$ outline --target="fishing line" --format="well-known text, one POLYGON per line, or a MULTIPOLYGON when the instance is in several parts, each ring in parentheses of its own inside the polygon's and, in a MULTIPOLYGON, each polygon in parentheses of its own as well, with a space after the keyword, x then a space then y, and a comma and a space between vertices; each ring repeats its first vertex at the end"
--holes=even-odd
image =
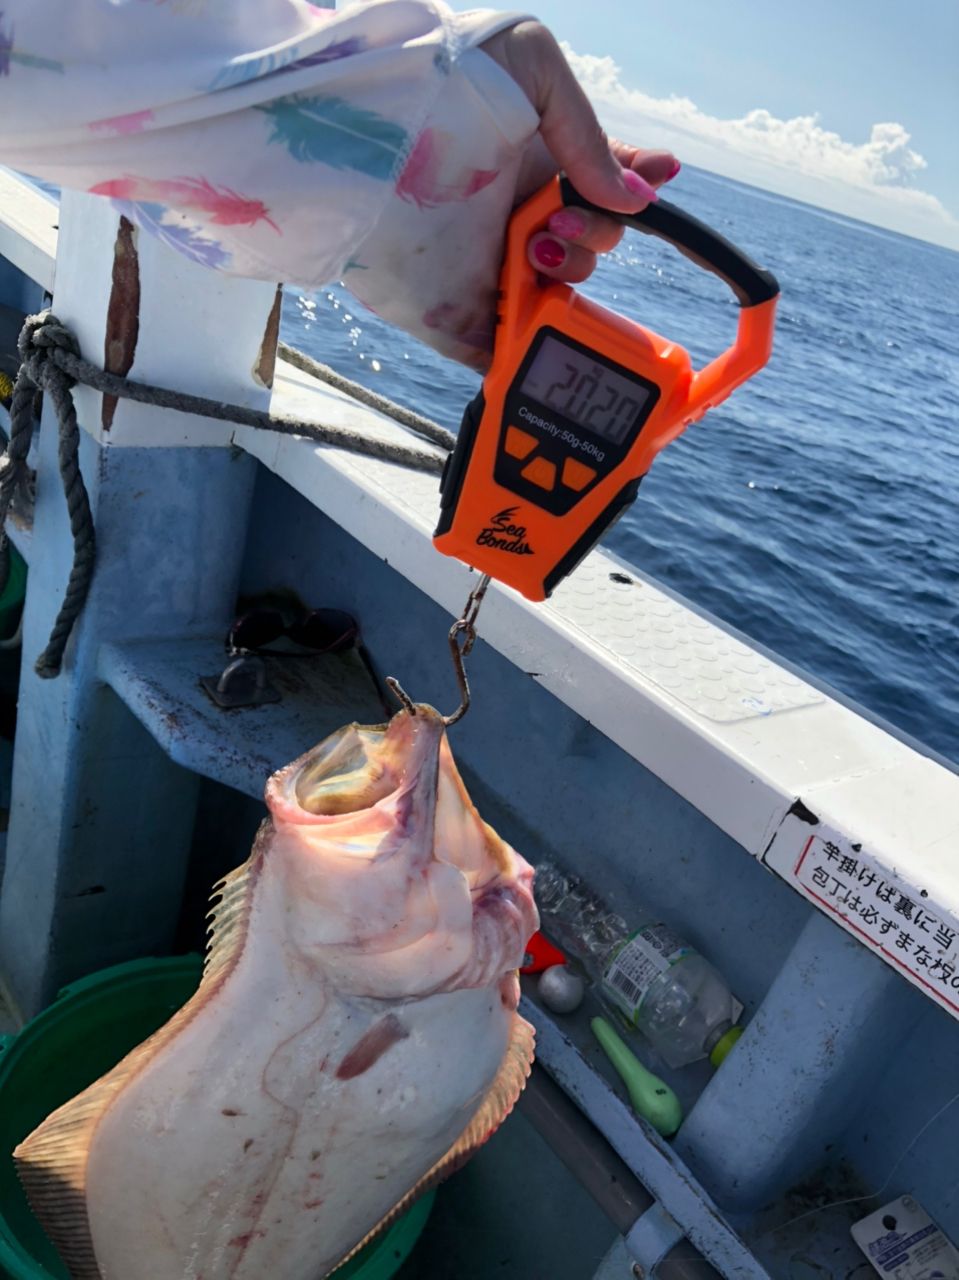
MULTIPOLYGON (((959 1100, 959 1091, 935 1111, 933 1115, 923 1124, 900 1153, 881 1186, 874 1191, 858 1196, 835 1200, 804 1212, 761 1232, 756 1239, 763 1240, 804 1220, 833 1209, 880 1198, 888 1188, 900 1165, 910 1151, 936 1121, 959 1100)), ((683 1256, 678 1251, 669 1257, 678 1260, 683 1256)), ((702 1255, 686 1255, 687 1259, 702 1255)))
POLYGON ((881 1186, 874 1192, 855 1197, 834 1201, 796 1216, 779 1225, 764 1232, 761 1238, 782 1230, 806 1218, 833 1208, 879 1198, 887 1189, 900 1165, 910 1151, 932 1125, 952 1106, 959 1100, 959 1091, 942 1105, 921 1127, 900 1153, 881 1186))

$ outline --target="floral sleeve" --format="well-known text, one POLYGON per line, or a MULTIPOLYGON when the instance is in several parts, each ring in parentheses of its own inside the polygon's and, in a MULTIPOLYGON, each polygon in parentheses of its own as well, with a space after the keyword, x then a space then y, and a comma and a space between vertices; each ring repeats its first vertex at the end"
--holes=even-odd
POLYGON ((61 186, 89 191, 110 200, 145 231, 210 269, 310 287, 340 279, 378 313, 452 356, 479 365, 489 344, 490 299, 520 161, 538 126, 538 117, 514 81, 476 46, 525 15, 479 10, 456 14, 439 0, 374 0, 332 11, 301 0, 0 0, 0 163, 61 186))

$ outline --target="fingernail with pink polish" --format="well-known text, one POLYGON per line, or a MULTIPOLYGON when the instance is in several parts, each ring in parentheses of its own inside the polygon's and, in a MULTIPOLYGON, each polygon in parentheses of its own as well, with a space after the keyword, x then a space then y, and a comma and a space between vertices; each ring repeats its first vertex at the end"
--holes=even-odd
POLYGON ((677 160, 674 167, 668 175, 666 181, 670 181, 678 175, 682 167, 681 163, 677 160))
POLYGON ((622 180, 624 185, 632 195, 639 196, 648 201, 653 202, 657 201, 659 197, 655 189, 637 173, 631 170, 624 170, 622 180))
POLYGON ((561 265, 566 256, 566 250, 558 241, 551 238, 545 238, 538 241, 534 247, 534 257, 541 266, 552 269, 561 265))
POLYGON ((574 239, 583 234, 585 227, 584 221, 580 215, 574 211, 564 209, 552 215, 548 222, 549 229, 558 235, 568 239, 574 239))

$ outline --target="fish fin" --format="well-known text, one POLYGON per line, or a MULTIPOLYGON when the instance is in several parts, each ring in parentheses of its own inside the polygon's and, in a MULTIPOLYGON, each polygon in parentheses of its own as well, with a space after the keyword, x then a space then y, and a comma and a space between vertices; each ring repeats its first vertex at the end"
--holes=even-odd
POLYGON ((232 969, 246 938, 253 889, 262 861, 262 850, 269 823, 263 823, 249 860, 215 885, 213 895, 220 899, 212 911, 211 938, 201 983, 197 992, 165 1025, 129 1053, 117 1066, 45 1119, 13 1152, 16 1170, 32 1210, 59 1253, 73 1280, 102 1280, 89 1224, 86 1200, 86 1173, 88 1156, 98 1124, 115 1096, 197 1015, 232 969))
POLYGON ((252 900, 252 891, 262 863, 262 851, 273 826, 268 818, 262 823, 255 839, 251 856, 247 861, 226 875, 214 886, 212 896, 219 898, 208 914, 210 921, 209 938, 200 990, 205 992, 220 981, 233 967, 244 945, 247 936, 252 900))
POLYGON ((116 1067, 48 1116, 13 1152, 16 1171, 33 1213, 58 1252, 73 1280, 101 1280, 87 1209, 86 1175, 89 1153, 101 1119, 113 1100, 194 1014, 192 998, 169 1022, 125 1057, 116 1067))
POLYGON ((87 1158, 92 1134, 109 1100, 96 1085, 48 1117, 13 1153, 16 1170, 31 1208, 74 1280, 102 1280, 95 1252, 87 1214, 85 1184, 87 1158))
POLYGON ((450 1149, 356 1246, 337 1263, 337 1269, 377 1238, 410 1209, 415 1201, 445 1180, 465 1164, 496 1131, 513 1109, 528 1080, 534 1057, 535 1032, 530 1024, 516 1013, 508 1048, 495 1078, 468 1125, 450 1149))

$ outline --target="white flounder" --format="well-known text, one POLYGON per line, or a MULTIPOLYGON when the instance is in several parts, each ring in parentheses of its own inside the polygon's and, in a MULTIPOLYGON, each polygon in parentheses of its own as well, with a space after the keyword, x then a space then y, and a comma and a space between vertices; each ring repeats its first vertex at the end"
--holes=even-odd
POLYGON ((51 1116, 15 1151, 16 1164, 32 1206, 77 1280, 320 1280, 465 1158, 503 1121, 524 1086, 532 1056, 532 1030, 519 1016, 517 968, 538 921, 531 893, 532 870, 477 814, 452 759, 440 716, 422 705, 379 728, 347 727, 269 780, 266 795, 269 812, 248 861, 222 883, 202 985, 194 997, 160 1030, 99 1081, 51 1116))

